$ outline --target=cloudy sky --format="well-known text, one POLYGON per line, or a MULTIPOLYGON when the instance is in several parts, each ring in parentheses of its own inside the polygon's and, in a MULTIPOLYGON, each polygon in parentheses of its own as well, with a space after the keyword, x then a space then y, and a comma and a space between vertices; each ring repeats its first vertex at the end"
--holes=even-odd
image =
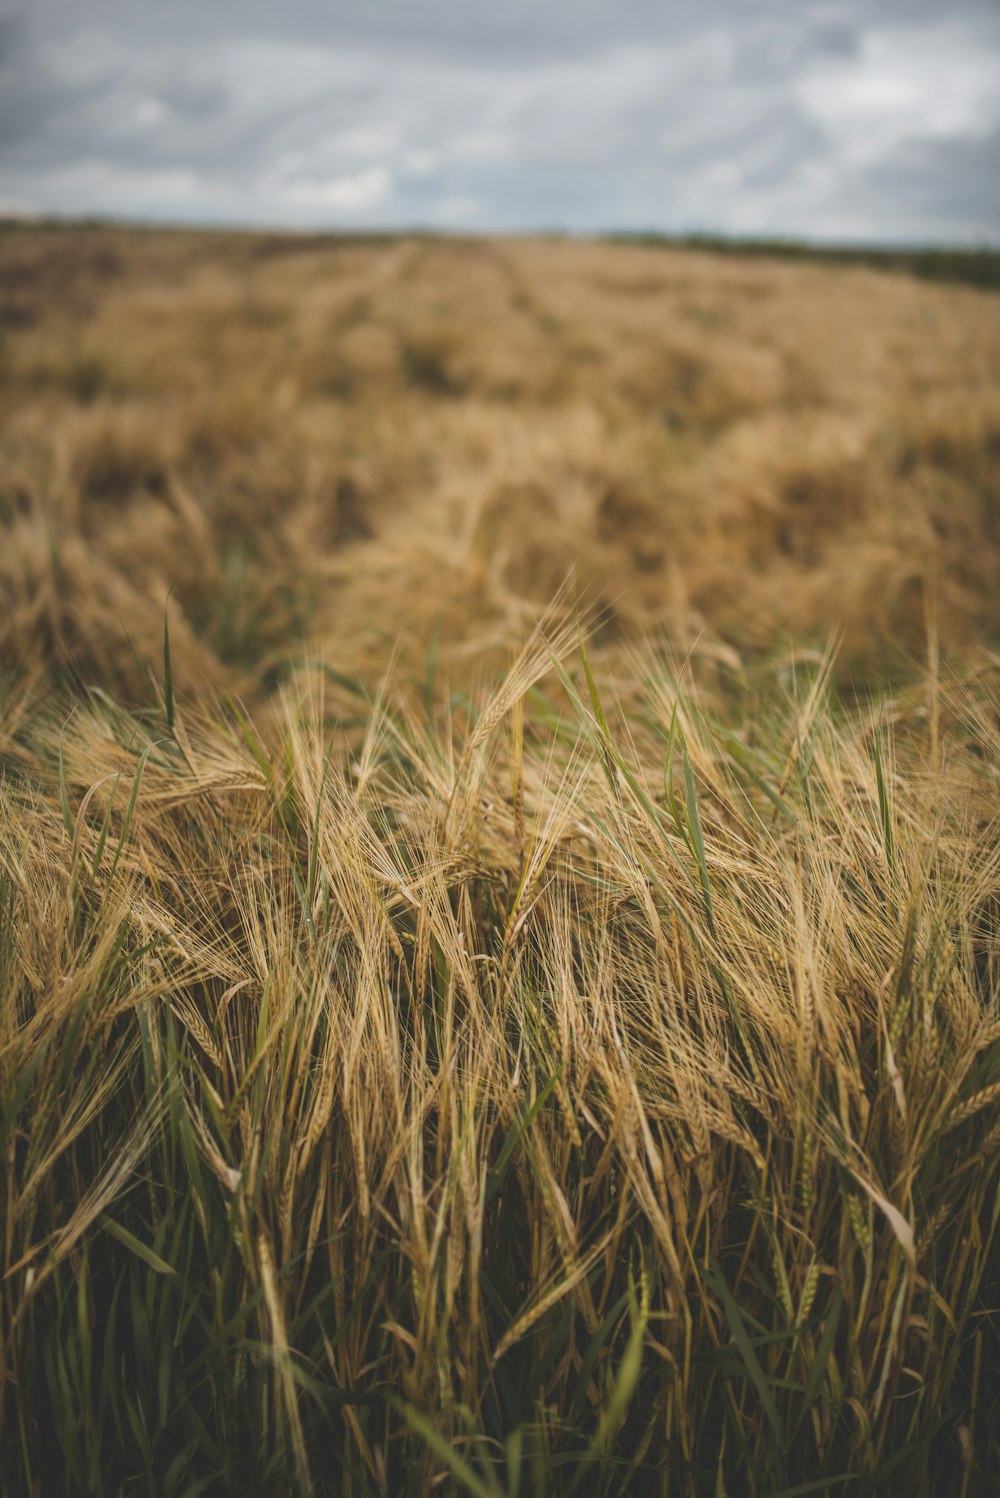
POLYGON ((992 0, 653 0, 145 0, 0 0, 0 211, 119 215, 134 219, 356 228, 420 225, 468 230, 543 228, 699 230, 846 240, 1000 243, 1000 4, 992 0))

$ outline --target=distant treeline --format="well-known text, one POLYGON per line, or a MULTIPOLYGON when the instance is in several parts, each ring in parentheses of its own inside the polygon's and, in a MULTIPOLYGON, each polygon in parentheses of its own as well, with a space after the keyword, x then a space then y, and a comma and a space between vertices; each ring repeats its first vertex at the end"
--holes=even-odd
POLYGON ((749 256, 853 265, 906 273, 933 281, 968 284, 987 290, 1000 290, 1000 250, 985 247, 974 249, 818 245, 796 240, 777 238, 735 238, 706 234, 674 236, 650 232, 612 232, 603 237, 615 242, 680 249, 741 257, 749 256))

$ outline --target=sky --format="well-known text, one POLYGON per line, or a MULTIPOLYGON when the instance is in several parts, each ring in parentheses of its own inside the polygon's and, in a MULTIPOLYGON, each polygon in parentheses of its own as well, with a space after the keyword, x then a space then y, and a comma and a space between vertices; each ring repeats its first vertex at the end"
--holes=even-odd
POLYGON ((110 215, 132 220, 358 230, 417 226, 466 232, 539 230, 704 232, 848 242, 1000 244, 1000 2, 991 0, 625 0, 113 0, 0 0, 0 214, 110 215))

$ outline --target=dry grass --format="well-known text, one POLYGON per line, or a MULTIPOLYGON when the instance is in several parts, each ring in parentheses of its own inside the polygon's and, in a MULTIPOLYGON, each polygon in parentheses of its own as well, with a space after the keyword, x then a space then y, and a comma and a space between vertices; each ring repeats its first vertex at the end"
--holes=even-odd
POLYGON ((995 579, 1000 575, 1000 305, 994 296, 864 271, 588 244, 323 241, 19 230, 0 237, 0 1085, 0 1490, 7 1494, 367 1493, 588 1494, 987 1494, 997 1465, 1000 1160, 1000 748, 995 579))
POLYGON ((582 591, 604 605, 611 635, 667 624, 680 649, 706 628, 743 650, 846 629, 845 662, 885 664, 887 646, 923 657, 925 581, 937 569, 942 646, 955 653, 996 637, 995 577, 1000 573, 1000 305, 995 296, 863 271, 725 259, 633 247, 534 243, 332 242, 23 232, 3 236, 2 516, 6 539, 0 569, 6 645, 19 661, 45 656, 135 689, 137 668, 124 626, 145 659, 156 656, 168 588, 175 655, 184 678, 250 690, 273 681, 306 634, 346 670, 380 668, 396 639, 419 662, 433 634, 470 652, 522 632, 576 564, 582 591))

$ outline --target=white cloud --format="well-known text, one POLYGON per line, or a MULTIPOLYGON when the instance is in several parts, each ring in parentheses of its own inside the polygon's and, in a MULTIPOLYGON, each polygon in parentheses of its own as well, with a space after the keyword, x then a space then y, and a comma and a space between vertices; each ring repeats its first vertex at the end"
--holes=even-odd
POLYGON ((137 105, 134 112, 135 123, 141 127, 153 127, 163 121, 168 111, 159 99, 148 97, 141 100, 137 105))
POLYGON ((805 112, 822 125, 839 154, 861 165, 886 155, 908 140, 957 138, 984 132, 1000 122, 1000 51, 972 43, 968 35, 944 26, 919 30, 873 31, 864 36, 857 57, 832 59, 808 69, 796 83, 795 94, 805 112))
POLYGON ((281 195, 286 203, 310 211, 332 210, 349 214, 363 213, 384 203, 391 191, 392 179, 388 170, 381 165, 365 168, 355 173, 325 180, 314 178, 300 178, 286 183, 281 189, 281 195))
POLYGON ((400 164, 403 171, 409 176, 417 178, 423 178, 432 175, 437 169, 439 165, 439 156, 434 152, 424 147, 417 146, 406 150, 402 156, 400 164))
POLYGON ((349 157, 383 157, 398 147, 399 139, 398 125, 386 120, 375 120, 354 125, 325 137, 322 143, 324 149, 332 154, 349 157))
POLYGON ((45 196, 38 194, 36 200, 40 212, 55 210, 74 214, 113 213, 129 216, 162 209, 184 215, 193 209, 203 208, 211 201, 208 186, 196 173, 188 169, 172 167, 152 168, 126 168, 97 159, 87 159, 48 173, 44 182, 45 196))

